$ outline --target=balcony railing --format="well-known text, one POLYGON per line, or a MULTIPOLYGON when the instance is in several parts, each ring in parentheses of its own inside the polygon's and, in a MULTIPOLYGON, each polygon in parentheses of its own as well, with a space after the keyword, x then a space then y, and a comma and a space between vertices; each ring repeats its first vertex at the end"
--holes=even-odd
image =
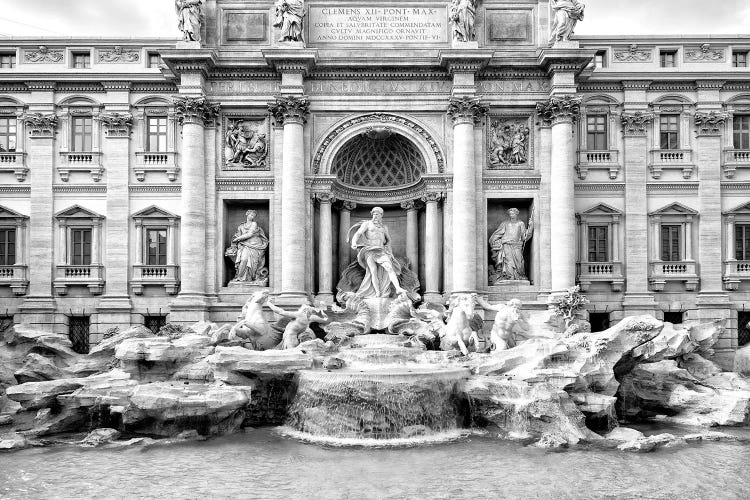
POLYGON ((179 275, 178 277, 179 266, 175 265, 146 265, 138 264, 133 266, 133 277, 131 281, 131 288, 134 294, 139 295, 143 293, 144 286, 151 285, 155 285, 164 286, 168 294, 173 295, 177 293, 179 286, 179 275))
POLYGON ((608 170, 610 180, 616 179, 620 170, 619 159, 619 152, 616 150, 589 150, 587 151, 579 151, 578 164, 577 168, 580 180, 586 178, 589 170, 596 169, 608 170))
POLYGON ((694 170, 694 166, 692 156, 692 150, 687 149, 661 150, 651 150, 651 159, 650 166, 653 179, 660 179, 664 169, 678 169, 682 171, 683 179, 690 179, 694 170))
POLYGON ((152 152, 140 151, 136 153, 136 164, 134 168, 134 172, 137 180, 143 182, 147 172, 165 172, 169 181, 176 181, 178 169, 176 164, 174 152, 152 152))
POLYGON ((582 262, 578 264, 578 271, 579 281, 582 291, 587 291, 593 282, 611 282, 612 290, 616 292, 622 291, 624 283, 623 270, 622 262, 582 262))
POLYGON ((725 262, 723 280, 725 284, 725 288, 728 290, 738 290, 739 286, 742 281, 750 281, 750 261, 734 260, 725 262))
POLYGON ((0 152, 0 172, 4 171, 7 172, 13 172, 16 176, 17 180, 20 182, 24 181, 28 172, 28 168, 25 167, 25 153, 19 152, 0 152))
POLYGON ((101 294, 104 284, 104 266, 98 265, 57 265, 55 273, 54 285, 56 292, 60 295, 66 295, 68 286, 87 286, 94 295, 101 294))
POLYGON ((697 265, 695 261, 675 261, 673 262, 661 261, 650 263, 650 273, 649 280, 653 290, 662 291, 667 281, 672 281, 685 282, 686 290, 691 291, 696 290, 699 282, 699 278, 697 272, 697 265))
POLYGON ((725 149, 724 152, 724 160, 723 169, 727 178, 733 178, 737 168, 750 168, 750 150, 725 149))
POLYGON ((93 182, 98 182, 101 180, 104 170, 101 164, 101 152, 60 152, 61 160, 61 165, 57 168, 62 182, 68 182, 71 172, 79 171, 80 172, 90 172, 93 182))
POLYGON ((26 292, 28 284, 28 279, 27 275, 28 269, 26 265, 6 265, 0 266, 0 286, 9 286, 15 295, 24 295, 26 292))

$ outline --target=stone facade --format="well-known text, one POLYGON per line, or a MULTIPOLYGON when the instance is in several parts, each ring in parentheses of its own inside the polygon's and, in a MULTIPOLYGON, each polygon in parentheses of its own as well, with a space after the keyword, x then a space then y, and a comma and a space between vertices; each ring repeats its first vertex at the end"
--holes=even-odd
POLYGON ((733 54, 750 52, 750 39, 713 36, 685 38, 578 37, 549 46, 549 1, 484 1, 476 10, 475 41, 451 41, 446 2, 412 2, 409 8, 374 7, 351 1, 352 14, 324 2, 307 5, 304 42, 281 42, 272 22, 273 2, 204 1, 201 42, 170 40, 0 40, 0 53, 15 55, 14 67, 0 69, 0 119, 14 125, 14 151, 0 151, 0 228, 15 228, 14 264, 0 265, 0 315, 65 334, 72 318, 89 318, 92 344, 109 329, 162 316, 173 322, 234 321, 240 307, 258 285, 229 286, 235 267, 224 251, 247 210, 256 210, 258 223, 268 237, 268 288, 281 304, 333 300, 341 272, 355 255, 347 244, 348 229, 379 205, 394 236, 394 251, 417 271, 423 296, 435 301, 460 291, 478 292, 495 301, 517 297, 530 307, 544 307, 549 297, 579 282, 591 299, 588 311, 615 320, 629 314, 651 313, 659 317, 693 319, 727 318, 729 327, 717 346, 718 359, 728 359, 737 347, 750 300, 750 263, 736 257, 747 226, 750 241, 750 146, 735 143, 735 122, 750 115, 750 69, 733 66, 733 54), (514 206, 524 222, 534 218, 535 232, 524 248, 528 280, 490 285, 490 237, 514 206), (227 143, 230 124, 247 124, 248 156, 230 162, 238 147, 227 143), (165 259, 154 265, 145 258, 149 227, 163 233, 165 259), (76 237, 91 237, 87 264, 74 264, 76 237), (88 142, 76 143, 82 118, 89 119, 88 142), (511 129, 523 135, 523 151, 513 154, 512 136, 511 129), (78 55, 89 54, 88 68, 74 68, 78 55), (367 15, 383 26, 377 34, 366 25, 367 15), (498 151, 523 161, 497 161, 498 151), (669 52, 673 67, 660 67, 669 52))

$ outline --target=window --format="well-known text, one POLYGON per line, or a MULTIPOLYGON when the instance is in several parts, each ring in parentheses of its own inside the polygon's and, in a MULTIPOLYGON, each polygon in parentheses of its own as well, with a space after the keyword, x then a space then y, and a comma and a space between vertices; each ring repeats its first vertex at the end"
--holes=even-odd
POLYGON ((680 261, 681 259, 680 251, 681 245, 681 231, 682 227, 679 225, 661 225, 661 260, 669 262, 680 261))
POLYGON ((146 148, 148 152, 167 152, 167 116, 154 116, 147 118, 147 141, 146 148))
POLYGON ((733 118, 733 143, 735 149, 744 150, 750 150, 750 115, 735 115, 733 118))
POLYGON ((0 68, 5 69, 16 68, 16 55, 13 53, 0 53, 0 68))
POLYGON ((591 326, 591 332, 601 332, 609 328, 610 324, 609 313, 589 313, 589 322, 591 326))
POLYGON ((71 58, 72 56, 72 67, 76 69, 86 69, 91 67, 91 57, 90 52, 73 52, 71 58))
POLYGON ((71 265, 91 265, 91 256, 92 230, 89 228, 71 229, 71 265))
POLYGON ((166 326, 166 316, 144 316, 144 326, 150 330, 156 335, 162 327, 166 326))
POLYGON ((152 228, 146 230, 146 245, 147 265, 167 265, 167 228, 150 229, 152 228))
POLYGON ((73 345, 72 350, 80 354, 87 354, 89 350, 90 317, 86 316, 71 316, 69 319, 69 331, 68 336, 73 345))
POLYGON ((732 53, 732 66, 737 68, 744 67, 748 67, 748 51, 737 51, 732 53))
POLYGON ((667 150, 679 149, 679 127, 680 115, 660 115, 660 149, 667 150))
POLYGON ((586 117, 587 123, 587 150, 605 150, 608 148, 607 141, 607 115, 590 115, 586 117))
POLYGON ((149 68, 157 68, 161 66, 162 62, 162 60, 159 54, 155 53, 149 53, 147 63, 149 68))
POLYGON ((738 347, 743 347, 746 345, 750 344, 750 312, 744 311, 738 311, 738 323, 737 327, 738 333, 738 347))
POLYGON ((676 67, 677 51, 673 50, 661 50, 660 53, 660 66, 663 68, 676 67))
POLYGON ((608 262, 608 226, 588 226, 588 262, 608 262))
POLYGON ((735 224, 735 260, 744 261, 750 260, 750 224, 735 224))
POLYGON ((0 228, 0 265, 5 266, 11 266, 16 264, 16 228, 0 228))
POLYGON ((16 152, 16 127, 17 121, 15 117, 0 117, 0 152, 16 152))
POLYGON ((71 150, 77 152, 88 152, 92 150, 93 132, 93 121, 92 117, 72 117, 72 133, 71 150))
POLYGON ((664 311, 664 322, 668 322, 674 324, 683 324, 683 319, 684 313, 681 311, 664 311))
POLYGON ((607 52, 606 50, 602 50, 596 52, 594 60, 595 66, 597 68, 603 68, 607 67, 607 52))

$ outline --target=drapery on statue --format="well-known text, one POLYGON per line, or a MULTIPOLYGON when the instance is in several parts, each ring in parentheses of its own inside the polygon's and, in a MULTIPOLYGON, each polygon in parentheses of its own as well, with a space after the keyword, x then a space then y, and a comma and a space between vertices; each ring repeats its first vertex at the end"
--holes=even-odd
POLYGON ((280 29, 281 35, 278 41, 282 42, 287 41, 303 41, 303 31, 304 5, 304 0, 276 0, 275 5, 275 21, 273 26, 280 29))
POLYGON ((569 41, 575 29, 577 22, 583 20, 585 4, 577 0, 552 0, 551 7, 553 14, 553 19, 550 31, 550 44, 560 41, 569 41))
POLYGON ((254 219, 257 214, 255 210, 247 210, 246 215, 246 222, 239 225, 231 240, 231 246, 226 250, 225 255, 234 258, 236 274, 231 283, 241 283, 266 285, 268 277, 268 270, 265 266, 265 254, 269 241, 264 232, 254 219))
POLYGON ((523 254, 525 243, 532 237, 534 228, 533 215, 533 207, 529 220, 528 228, 523 221, 518 220, 519 210, 511 207, 507 212, 511 219, 503 221, 490 237, 489 242, 495 266, 494 274, 491 270, 491 282, 507 280, 526 280, 525 263, 523 254))
POLYGON ((387 227, 382 223, 383 209, 379 207, 375 207, 371 210, 372 220, 355 224, 349 231, 358 228, 351 241, 351 247, 357 250, 357 262, 365 271, 365 276, 357 292, 357 296, 365 298, 374 297, 378 298, 391 296, 392 292, 396 295, 407 292, 399 285, 398 276, 401 272, 401 265, 392 253, 391 244, 391 238, 387 227))
POLYGON ((449 9, 449 17, 450 21, 453 26, 452 34, 455 41, 464 42, 474 41, 475 37, 475 33, 474 28, 475 20, 476 0, 452 0, 449 9))
POLYGON ((183 32, 183 37, 185 41, 201 41, 202 9, 202 0, 175 0, 175 7, 178 17, 178 29, 183 32))

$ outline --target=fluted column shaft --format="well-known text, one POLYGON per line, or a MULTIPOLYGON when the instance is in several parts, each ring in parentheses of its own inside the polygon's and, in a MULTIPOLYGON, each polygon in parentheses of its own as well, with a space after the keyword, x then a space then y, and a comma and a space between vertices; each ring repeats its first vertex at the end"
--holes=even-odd
POLYGON ((347 242, 349 229, 351 228, 351 211, 356 208, 356 203, 345 201, 339 213, 339 230, 338 253, 339 270, 342 274, 350 262, 351 257, 350 244, 347 242))
POLYGON ((319 243, 318 244, 319 253, 318 278, 318 289, 319 299, 328 300, 332 295, 333 256, 332 235, 332 221, 331 206, 334 199, 330 194, 324 193, 320 193, 315 196, 319 200, 320 218, 319 243))
POLYGON ((441 257, 440 226, 438 212, 438 202, 441 196, 441 193, 428 193, 423 199, 426 205, 426 230, 425 239, 426 243, 425 254, 425 300, 436 300, 440 293, 440 286, 439 281, 440 277, 441 257))
POLYGON ((418 243, 418 214, 415 202, 413 201, 401 202, 401 206, 406 212, 407 220, 406 237, 406 254, 411 266, 411 269, 418 273, 418 262, 419 258, 418 243))

